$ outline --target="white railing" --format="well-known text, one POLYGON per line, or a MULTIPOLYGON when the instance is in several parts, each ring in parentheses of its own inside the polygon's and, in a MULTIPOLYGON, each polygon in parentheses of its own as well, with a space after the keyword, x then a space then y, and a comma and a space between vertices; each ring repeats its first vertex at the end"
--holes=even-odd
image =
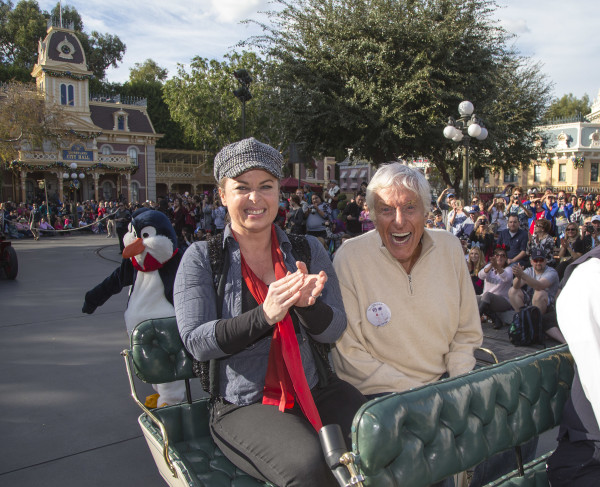
POLYGON ((104 155, 98 154, 96 162, 100 163, 109 164, 130 165, 131 162, 129 156, 123 155, 104 155))
POLYGON ((58 161, 58 153, 36 152, 20 152, 19 160, 28 160, 51 161, 58 161))

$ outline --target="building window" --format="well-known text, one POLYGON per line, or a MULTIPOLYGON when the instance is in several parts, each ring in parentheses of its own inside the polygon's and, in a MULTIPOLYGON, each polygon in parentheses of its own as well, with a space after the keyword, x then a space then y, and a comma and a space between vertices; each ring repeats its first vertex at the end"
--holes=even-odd
POLYGON ((138 183, 136 182, 132 182, 131 185, 131 190, 130 201, 133 202, 138 203, 139 201, 139 192, 140 188, 138 183))
POLYGON ((129 131, 128 122, 128 116, 127 112, 123 110, 120 110, 113 113, 113 119, 114 123, 113 130, 117 131, 129 131))
POLYGON ((516 168, 512 168, 509 170, 504 171, 504 175, 503 179, 505 183, 516 183, 518 178, 517 170, 516 168))
POLYGON ((489 184, 490 182, 490 172, 489 168, 486 168, 484 171, 484 184, 489 184))
POLYGON ((36 193, 35 191, 36 185, 34 185, 33 181, 29 180, 26 180, 25 186, 26 192, 26 202, 33 202, 35 198, 36 193))
POLYGON ((559 182, 566 182, 566 164, 559 164, 559 182))
POLYGON ((314 179, 315 177, 315 169, 311 168, 306 168, 306 178, 309 179, 314 179))
POLYGON ((102 196, 105 201, 115 200, 116 196, 116 191, 114 191, 114 186, 109 181, 105 181, 102 185, 102 196))
POLYGON ((136 148, 132 147, 128 149, 128 154, 130 159, 130 163, 137 166, 138 164, 138 152, 136 148))
POLYGON ((65 105, 74 106, 74 89, 73 85, 62 84, 60 85, 61 95, 61 105, 65 105))
POLYGON ((106 145, 103 145, 101 151, 103 155, 110 155, 112 152, 112 150, 110 146, 106 145))
POLYGON ((592 163, 591 165, 591 169, 590 180, 593 182, 598 182, 599 163, 592 163))
POLYGON ((535 164, 534 169, 533 181, 537 183, 541 182, 541 167, 540 165, 536 165, 535 164))

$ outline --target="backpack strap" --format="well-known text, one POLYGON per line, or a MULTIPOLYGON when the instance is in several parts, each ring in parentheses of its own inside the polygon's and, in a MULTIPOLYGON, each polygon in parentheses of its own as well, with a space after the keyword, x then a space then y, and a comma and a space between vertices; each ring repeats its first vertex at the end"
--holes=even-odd
MULTIPOLYGON (((216 311, 218 319, 222 318, 222 313, 224 298, 224 291, 227 275, 229 268, 229 252, 224 251, 223 233, 208 236, 208 251, 213 279, 213 283, 217 298, 217 307, 216 311)), ((200 380, 202 389, 206 392, 210 394, 211 398, 219 398, 219 380, 217 359, 212 359, 209 361, 198 361, 194 359, 192 364, 194 373, 200 380)))
MULTIPOLYGON (((217 318, 221 319, 224 299, 224 291, 229 265, 229 252, 224 249, 222 233, 207 238, 210 262, 217 299, 217 318)), ((201 362, 193 359, 193 370, 195 375, 200 378, 202 389, 210 394, 211 400, 219 397, 219 369, 217 359, 201 362)), ((329 360, 330 345, 318 342, 308 335, 309 342, 315 363, 320 387, 326 386, 334 373, 329 360)), ((304 235, 288 234, 288 238, 292 246, 292 254, 296 260, 304 262, 310 272, 311 258, 310 244, 304 235)))

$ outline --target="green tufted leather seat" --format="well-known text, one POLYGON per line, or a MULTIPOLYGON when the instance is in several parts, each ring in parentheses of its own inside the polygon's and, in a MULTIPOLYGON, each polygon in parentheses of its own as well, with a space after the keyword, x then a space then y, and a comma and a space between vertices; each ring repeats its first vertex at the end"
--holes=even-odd
MULTIPOLYGON (((271 486, 249 476, 235 467, 217 448, 211 437, 208 424, 209 420, 208 399, 204 398, 188 403, 154 409, 141 415, 138 420, 160 473, 168 484, 173 486, 222 487, 248 487, 271 486), (168 438, 168 455, 177 473, 176 477, 171 472, 163 456, 163 436, 159 427, 151 417, 152 414, 164 425, 168 438)), ((131 338, 131 350, 123 352, 130 355, 134 373, 143 381, 154 384, 195 378, 192 368, 192 358, 186 351, 180 338, 175 318, 167 318, 150 320, 140 323, 133 332, 131 338)), ((132 391, 137 401, 133 383, 132 391)))
MULTIPOLYGON (((471 468, 492 455, 522 443, 559 424, 564 403, 569 395, 573 374, 572 359, 565 345, 493 366, 482 368, 465 375, 398 394, 394 394, 368 402, 356 414, 353 425, 353 452, 359 456, 358 466, 365 479, 364 485, 381 487, 394 486, 416 487, 429 485, 455 473, 471 468)), ((139 418, 139 423, 162 476, 171 486, 244 487, 269 486, 241 472, 223 456, 212 440, 208 426, 208 399, 201 399, 188 403, 146 411, 139 418), (168 437, 168 455, 177 475, 172 474, 163 455, 163 436, 157 422, 163 423, 168 437)), ((175 318, 144 321, 134 331, 131 338, 131 351, 123 351, 129 371, 128 354, 136 375, 145 382, 154 383, 193 379, 192 362, 180 339, 175 318)), ((520 477, 514 473, 503 477, 490 485, 508 487, 539 487, 548 485, 545 472, 545 457, 525 466, 526 476, 520 477)), ((133 381, 130 377, 133 396, 140 405, 133 381)))
MULTIPOLYGON (((568 397, 573 376, 572 358, 564 345, 500 364, 480 369, 465 375, 401 393, 392 394, 369 402, 358 411, 353 422, 353 449, 360 457, 358 465, 367 486, 400 486, 417 487, 430 485, 451 475, 471 468, 495 454, 521 444, 559 424, 564 403, 568 397)), ((543 461, 528 467, 525 477, 506 476, 493 485, 529 486, 548 485, 543 461)))

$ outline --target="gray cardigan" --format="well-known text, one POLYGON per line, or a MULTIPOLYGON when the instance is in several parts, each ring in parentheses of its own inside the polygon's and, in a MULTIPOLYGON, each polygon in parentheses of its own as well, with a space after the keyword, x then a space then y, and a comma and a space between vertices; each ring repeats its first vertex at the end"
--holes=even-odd
MULTIPOLYGON (((174 303, 178 326, 185 347, 199 362, 219 358, 220 370, 219 380, 220 394, 228 401, 241 406, 261 401, 271 341, 270 334, 237 353, 228 355, 220 349, 215 336, 215 328, 218 322, 216 308, 216 295, 214 287, 207 242, 196 242, 187 249, 179 266, 174 287, 174 303)), ((307 236, 311 251, 310 273, 316 273, 323 269, 329 278, 319 299, 331 307, 333 314, 330 324, 324 332, 312 337, 320 343, 334 343, 346 329, 346 318, 338 281, 327 253, 321 243, 315 237, 307 236)), ((239 247, 228 224, 225 229, 223 243, 230 256, 230 264, 226 280, 222 319, 242 315, 242 294, 241 256, 239 247)), ((300 327, 298 339, 302 361, 309 387, 314 387, 318 381, 316 369, 304 327, 300 327)), ((291 273, 297 270, 286 233, 276 227, 277 235, 287 268, 291 273)))

